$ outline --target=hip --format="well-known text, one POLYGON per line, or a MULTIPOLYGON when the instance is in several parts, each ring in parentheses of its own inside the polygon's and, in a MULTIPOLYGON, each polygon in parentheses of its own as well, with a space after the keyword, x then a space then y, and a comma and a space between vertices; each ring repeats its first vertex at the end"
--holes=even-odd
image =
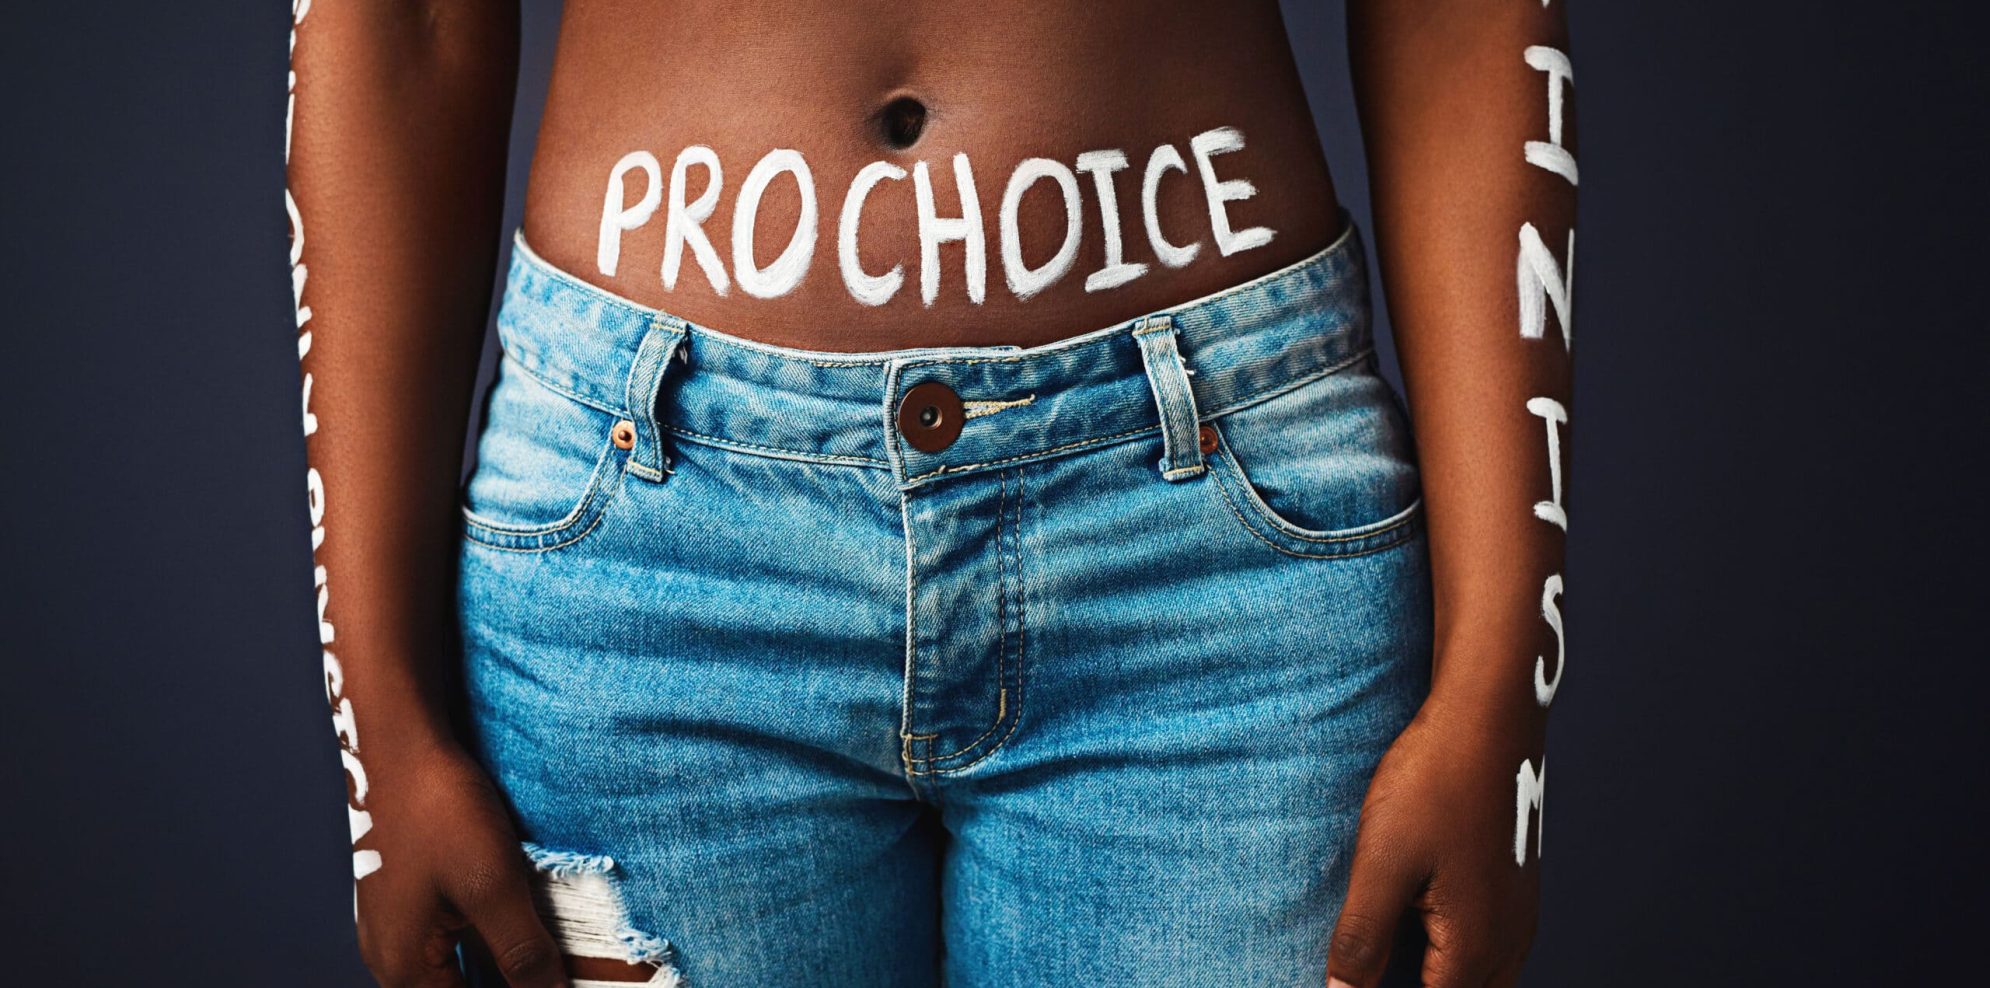
POLYGON ((591 732, 614 738, 668 714, 681 730, 785 730, 796 744, 835 747, 925 796, 950 779, 1029 757, 1067 757, 1077 745, 1253 744, 1270 728, 1361 732, 1370 712, 1377 736, 1392 736, 1429 665, 1429 587, 1414 448, 1399 399, 1374 366, 1360 237, 1353 231, 1308 260, 1204 299, 1038 347, 937 347, 866 353, 803 352, 745 340, 591 288, 518 246, 499 322, 504 353, 463 497, 461 618, 479 704, 527 744, 553 750, 591 732), (799 703, 825 714, 806 728, 787 715, 799 703))

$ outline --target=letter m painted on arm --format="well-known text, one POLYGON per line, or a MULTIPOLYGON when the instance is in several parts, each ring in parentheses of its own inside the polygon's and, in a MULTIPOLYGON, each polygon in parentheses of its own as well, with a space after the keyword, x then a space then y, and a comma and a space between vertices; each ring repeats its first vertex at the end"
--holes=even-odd
POLYGON ((1525 865, 1530 815, 1534 823, 1537 858, 1543 850, 1545 770, 1545 757, 1537 774, 1531 760, 1523 760, 1516 777, 1516 817, 1514 837, 1514 852, 1517 865, 1525 865))

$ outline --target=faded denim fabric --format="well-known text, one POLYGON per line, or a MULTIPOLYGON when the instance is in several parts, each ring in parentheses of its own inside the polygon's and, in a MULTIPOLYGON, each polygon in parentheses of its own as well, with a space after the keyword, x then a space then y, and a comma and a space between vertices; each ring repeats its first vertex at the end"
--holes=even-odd
POLYGON ((869 353, 808 352, 753 343, 623 300, 552 268, 518 241, 498 322, 504 354, 463 501, 460 607, 473 746, 512 805, 536 861, 595 861, 620 900, 624 953, 693 988, 777 986, 1320 986, 1367 780, 1427 692, 1431 647, 1429 578, 1413 446, 1401 402, 1375 368, 1361 237, 1353 228, 1313 258, 1202 300, 1040 347, 925 348, 869 353), (898 424, 906 391, 937 380, 961 399, 961 434, 937 453, 913 447, 898 424))

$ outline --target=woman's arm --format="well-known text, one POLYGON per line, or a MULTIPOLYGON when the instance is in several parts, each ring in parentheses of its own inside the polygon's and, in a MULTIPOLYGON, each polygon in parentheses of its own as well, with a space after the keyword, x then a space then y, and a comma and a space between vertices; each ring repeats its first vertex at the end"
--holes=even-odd
POLYGON ((495 791, 451 736, 443 682, 454 651, 456 494, 466 422, 499 239, 507 136, 517 59, 517 1, 294 0, 290 123, 286 149, 320 628, 328 692, 348 777, 360 946, 370 969, 386 984, 458 984, 452 953, 456 931, 473 926, 504 964, 513 986, 563 984, 557 949, 532 910, 526 864, 495 791))
POLYGON ((1360 988, 1376 985, 1399 919, 1410 908, 1420 913, 1430 936, 1422 983, 1435 986, 1509 984, 1516 980, 1534 929, 1538 893, 1539 821, 1546 711, 1562 674, 1560 599, 1566 519, 1563 491, 1570 379, 1570 285, 1576 193, 1574 106, 1563 3, 1555 0, 1349 0, 1351 60, 1373 183, 1376 237, 1424 478, 1435 604, 1436 655, 1431 695, 1381 765, 1368 793, 1348 897, 1329 952, 1332 977, 1360 988))

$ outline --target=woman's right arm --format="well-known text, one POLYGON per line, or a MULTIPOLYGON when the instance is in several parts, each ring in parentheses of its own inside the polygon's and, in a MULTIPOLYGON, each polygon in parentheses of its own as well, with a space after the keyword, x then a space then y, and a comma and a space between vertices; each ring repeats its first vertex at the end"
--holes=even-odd
POLYGON ((458 985, 453 950, 457 935, 473 927, 517 987, 564 985, 558 949, 533 910, 528 870, 499 795, 451 734, 443 682, 454 651, 456 495, 466 425, 500 232, 507 136, 517 64, 517 0, 293 0, 291 111, 286 153, 316 581, 328 695, 348 777, 360 949, 371 971, 387 985, 458 985))

